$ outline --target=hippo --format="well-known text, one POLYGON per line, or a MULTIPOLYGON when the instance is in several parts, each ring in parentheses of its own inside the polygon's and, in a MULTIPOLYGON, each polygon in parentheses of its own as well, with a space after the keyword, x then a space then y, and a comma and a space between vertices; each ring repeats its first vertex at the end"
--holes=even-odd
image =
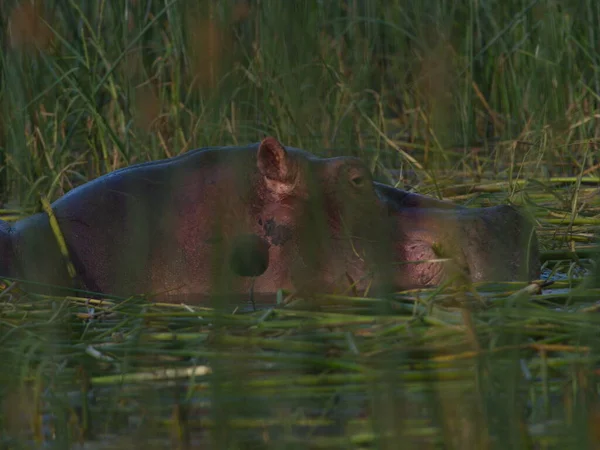
POLYGON ((28 281, 28 288, 41 293, 62 293, 74 287, 101 294, 124 296, 147 294, 164 301, 219 292, 272 294, 281 289, 309 292, 385 291, 437 285, 458 268, 472 281, 523 279, 535 277, 537 245, 531 224, 513 207, 466 208, 375 182, 366 166, 357 157, 320 158, 295 147, 285 147, 276 139, 268 136, 259 143, 238 147, 215 147, 193 150, 173 158, 134 165, 109 173, 72 190, 51 204, 51 212, 38 213, 10 225, 0 221, 0 276, 28 281), (61 251, 51 217, 55 218, 68 254, 68 262, 61 251), (527 238, 533 245, 522 245, 527 238), (74 270, 68 271, 69 260, 74 270))
POLYGON ((518 208, 508 205, 479 208, 470 208, 394 188, 380 183, 374 183, 379 199, 386 207, 393 231, 392 242, 395 264, 402 264, 403 268, 394 270, 394 286, 405 289, 418 288, 438 285, 451 275, 461 275, 470 282, 496 281, 532 281, 540 276, 540 258, 538 242, 532 222, 518 208))
POLYGON ((335 291, 340 284, 347 286, 351 279, 364 284, 365 274, 383 273, 375 267, 386 267, 386 248, 380 238, 387 233, 370 173, 360 159, 349 157, 319 158, 301 149, 285 147, 274 138, 268 136, 259 143, 240 147, 212 147, 190 151, 174 158, 137 164, 104 175, 72 190, 51 204, 51 213, 41 212, 12 224, 0 223, 0 275, 28 281, 28 289, 44 293, 57 293, 73 287, 93 292, 121 296, 151 293, 157 298, 167 300, 181 295, 218 292, 246 293, 251 286, 256 293, 273 293, 280 289, 335 291), (76 276, 71 276, 51 224, 51 214, 55 217, 76 276), (256 267, 249 267, 248 262, 259 261, 256 267))

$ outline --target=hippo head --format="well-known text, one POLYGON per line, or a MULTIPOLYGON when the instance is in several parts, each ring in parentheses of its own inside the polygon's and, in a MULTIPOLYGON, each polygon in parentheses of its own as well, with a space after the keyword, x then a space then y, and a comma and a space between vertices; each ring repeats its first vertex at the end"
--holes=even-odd
MULTIPOLYGON (((384 253, 381 243, 382 228, 387 224, 383 219, 383 209, 376 196, 370 172, 359 159, 350 157, 328 158, 318 158, 300 149, 286 148, 273 138, 266 138, 260 143, 257 154, 257 164, 259 176, 257 196, 253 213, 257 227, 254 233, 268 245, 268 266, 264 274, 257 279, 258 290, 271 291, 278 287, 324 292, 337 292, 367 288, 371 283, 384 253)), ((263 245, 254 245, 255 250, 265 249, 263 245)))
POLYGON ((395 285, 399 289, 428 287, 452 280, 476 282, 483 281, 529 281, 539 276, 539 249, 533 225, 523 213, 512 206, 504 205, 484 208, 410 208, 398 209, 390 215, 394 231, 393 245, 395 268, 393 273, 395 285))
MULTIPOLYGON (((156 298, 212 293, 241 294, 253 286, 255 293, 271 294, 280 289, 339 292, 355 284, 358 290, 368 286, 384 253, 377 242, 384 222, 383 209, 377 199, 369 170, 356 158, 320 158, 300 149, 285 147, 272 137, 258 144, 240 147, 198 149, 174 158, 131 166, 98 178, 70 192, 52 205, 79 277, 87 290, 125 296, 149 292, 156 298)), ((38 273, 57 266, 62 274, 50 278, 67 278, 47 215, 39 214, 18 223, 15 227, 15 245, 31 279, 50 281, 38 273), (38 251, 43 244, 48 251, 38 251)))

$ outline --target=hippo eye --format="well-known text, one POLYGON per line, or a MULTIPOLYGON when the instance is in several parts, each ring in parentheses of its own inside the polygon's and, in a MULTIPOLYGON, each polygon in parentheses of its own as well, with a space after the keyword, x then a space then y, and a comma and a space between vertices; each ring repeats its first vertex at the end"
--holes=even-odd
POLYGON ((353 187, 353 188, 362 190, 367 186, 370 181, 370 177, 368 171, 361 165, 350 165, 347 169, 346 175, 346 179, 353 187))
POLYGON ((350 181, 351 181, 352 184, 357 187, 361 187, 364 186, 365 182, 365 178, 364 177, 360 175, 355 175, 357 176, 353 176, 350 181))

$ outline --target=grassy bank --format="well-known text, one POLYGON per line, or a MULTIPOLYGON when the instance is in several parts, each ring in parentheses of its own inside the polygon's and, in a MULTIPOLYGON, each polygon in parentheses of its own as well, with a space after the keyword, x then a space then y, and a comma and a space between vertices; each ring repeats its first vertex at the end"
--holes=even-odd
POLYGON ((580 278, 598 244, 600 155, 597 149, 600 81, 600 5, 592 1, 409 1, 391 0, 206 2, 121 0, 92 2, 46 1, 42 4, 11 0, 0 3, 0 194, 2 219, 12 220, 40 209, 41 195, 52 200, 85 181, 128 164, 175 155, 200 146, 252 143, 267 135, 321 155, 356 155, 364 157, 381 180, 472 206, 510 202, 528 206, 536 217, 546 274, 561 280, 534 298, 524 284, 481 285, 471 291, 435 290, 399 293, 392 300, 344 298, 316 313, 273 308, 250 314, 171 305, 151 305, 138 299, 98 303, 69 298, 30 299, 13 286, 0 293, 1 383, 0 448, 23 448, 44 442, 61 449, 93 437, 97 448, 129 448, 133 445, 181 448, 211 441, 214 448, 351 448, 356 447, 407 448, 596 448, 600 441, 597 428, 598 290, 580 278))
POLYGON ((598 175, 595 141, 597 133, 596 107, 600 81, 597 69, 598 6, 593 2, 518 1, 438 2, 432 7, 419 2, 371 1, 296 2, 292 5, 275 1, 210 3, 146 2, 140 0, 84 4, 48 1, 38 10, 27 2, 4 2, 2 8, 2 44, 2 150, 6 163, 2 183, 4 195, 35 202, 33 192, 50 193, 52 198, 82 181, 133 162, 172 155, 200 146, 253 142, 267 134, 276 135, 281 141, 323 154, 359 154, 369 158, 374 166, 416 168, 419 181, 441 170, 461 169, 469 175, 516 178, 553 175, 598 175))

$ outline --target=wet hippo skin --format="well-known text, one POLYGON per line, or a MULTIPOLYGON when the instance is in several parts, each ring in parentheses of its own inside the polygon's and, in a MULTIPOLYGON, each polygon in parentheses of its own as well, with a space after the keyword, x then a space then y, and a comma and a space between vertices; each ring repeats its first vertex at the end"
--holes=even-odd
POLYGON ((460 271, 470 282, 487 281, 528 281, 536 279, 540 273, 540 264, 538 243, 532 223, 523 213, 513 206, 505 205, 483 208, 469 208, 404 191, 374 182, 380 200, 386 205, 393 229, 394 273, 394 283, 396 287, 413 288, 436 285, 460 271), (446 258, 447 262, 430 262, 446 258), (420 263, 409 262, 428 261, 420 263))
POLYGON ((250 146, 199 149, 171 159, 134 165, 102 176, 71 191, 53 203, 52 208, 66 242, 77 276, 74 282, 70 279, 46 213, 39 213, 19 221, 10 227, 3 222, 0 232, 0 269, 3 275, 39 283, 33 287, 44 292, 55 292, 41 285, 76 286, 91 291, 122 296, 149 293, 165 296, 217 292, 246 293, 255 275, 254 290, 258 293, 273 293, 280 288, 334 291, 354 280, 367 284, 364 274, 380 273, 375 266, 385 267, 386 247, 379 245, 385 224, 381 219, 384 208, 377 199, 369 172, 359 159, 347 157, 322 159, 302 150, 283 146, 275 138, 268 138, 250 146), (245 273, 244 261, 255 256, 266 259, 262 273, 245 273))
POLYGON ((472 281, 536 278, 537 242, 530 223, 516 210, 509 206, 469 209, 374 182, 364 164, 354 157, 319 158, 298 148, 284 147, 271 136, 258 143, 243 147, 217 147, 191 151, 176 158, 134 165, 102 176, 71 191, 51 204, 77 274, 74 280, 70 278, 46 213, 39 213, 12 224, 0 223, 0 275, 35 282, 30 289, 46 293, 61 292, 49 286, 76 287, 95 292, 123 296, 149 293, 162 300, 193 298, 200 293, 247 293, 252 284, 257 295, 273 293, 280 289, 328 292, 360 292, 429 286, 443 281, 457 267, 472 281), (523 252, 525 238, 532 244, 530 253, 523 252), (446 258, 450 262, 410 262, 446 258))

